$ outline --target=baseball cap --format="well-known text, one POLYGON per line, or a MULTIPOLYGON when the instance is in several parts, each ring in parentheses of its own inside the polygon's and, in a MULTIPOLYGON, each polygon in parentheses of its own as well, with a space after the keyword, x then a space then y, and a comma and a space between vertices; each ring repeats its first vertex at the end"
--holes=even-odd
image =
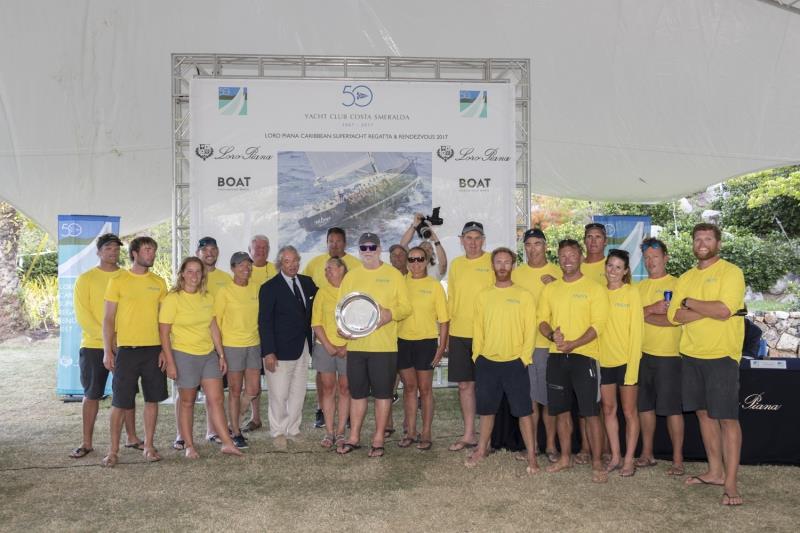
POLYGON ((216 247, 218 247, 216 239, 212 237, 208 236, 204 237, 199 240, 197 248, 199 249, 210 245, 216 247))
POLYGON ((253 262, 250 256, 247 252, 240 251, 235 253, 231 257, 230 262, 231 268, 235 267, 243 261, 247 260, 248 261, 253 262))
POLYGON ((462 236, 471 231, 478 231, 481 235, 485 235, 484 230, 483 224, 479 222, 475 221, 468 221, 464 226, 461 234, 462 236))
POLYGON ((96 244, 98 251, 106 244, 114 242, 118 244, 119 246, 123 246, 123 244, 119 237, 115 234, 111 233, 106 233, 102 235, 97 238, 97 242, 96 244))
POLYGON ((526 242, 528 238, 532 237, 541 239, 546 240, 546 238, 542 230, 538 228, 532 228, 525 231, 522 242, 526 242))
POLYGON ((379 246, 381 245, 379 237, 375 233, 367 232, 362 234, 359 238, 358 243, 360 245, 366 243, 372 243, 379 246))

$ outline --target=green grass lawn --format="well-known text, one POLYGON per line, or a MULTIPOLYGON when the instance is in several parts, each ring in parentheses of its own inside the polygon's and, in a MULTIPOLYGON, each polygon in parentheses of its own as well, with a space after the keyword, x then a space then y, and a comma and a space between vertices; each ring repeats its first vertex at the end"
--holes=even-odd
MULTIPOLYGON (((108 401, 103 402, 98 422, 94 453, 76 461, 66 455, 80 443, 80 404, 59 402, 54 393, 57 339, 30 344, 23 339, 0 344, 0 395, 5 403, 0 413, 0 529, 7 531, 194 531, 223 529, 234 531, 403 531, 616 531, 796 531, 800 518, 800 470, 793 467, 741 467, 739 484, 747 505, 736 509, 719 506, 722 490, 718 487, 683 487, 681 481, 664 476, 668 463, 642 470, 628 480, 613 475, 607 485, 592 485, 588 466, 555 475, 525 476, 523 464, 504 451, 494 454, 475 470, 463 467, 464 454, 448 452, 445 447, 460 434, 456 390, 437 390, 433 451, 427 452, 396 448, 397 434, 389 441, 384 459, 367 459, 365 448, 342 458, 317 446, 323 431, 311 429, 313 395, 309 394, 302 437, 285 452, 274 450, 265 431, 255 432, 245 459, 222 457, 211 444, 199 444, 200 461, 190 462, 169 447, 175 433, 172 406, 162 406, 156 440, 165 460, 147 465, 138 452, 123 450, 117 468, 107 469, 98 466, 108 443, 108 401)), ((202 407, 197 407, 195 438, 203 438, 205 420, 202 407)), ((689 474, 702 473, 704 463, 688 464, 689 474)), ((395 410, 395 426, 400 427, 403 415, 395 410)))

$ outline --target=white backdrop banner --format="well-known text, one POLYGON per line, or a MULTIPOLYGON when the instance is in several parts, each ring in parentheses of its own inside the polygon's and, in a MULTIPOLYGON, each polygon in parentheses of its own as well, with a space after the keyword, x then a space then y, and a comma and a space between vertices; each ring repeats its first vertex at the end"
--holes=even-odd
POLYGON ((247 248, 250 236, 261 233, 270 237, 273 253, 280 245, 293 244, 306 259, 325 250, 326 230, 333 225, 344 228, 348 233, 349 251, 354 252, 358 235, 366 230, 377 233, 382 239, 384 252, 401 238, 416 212, 430 214, 433 207, 441 206, 442 226, 435 228, 450 258, 463 254, 458 237, 464 223, 473 219, 485 224, 488 250, 499 245, 513 246, 515 238, 514 195, 516 166, 513 86, 507 83, 217 79, 195 79, 190 87, 192 160, 190 173, 192 246, 205 235, 216 237, 220 248, 220 267, 227 269, 230 253, 247 248))

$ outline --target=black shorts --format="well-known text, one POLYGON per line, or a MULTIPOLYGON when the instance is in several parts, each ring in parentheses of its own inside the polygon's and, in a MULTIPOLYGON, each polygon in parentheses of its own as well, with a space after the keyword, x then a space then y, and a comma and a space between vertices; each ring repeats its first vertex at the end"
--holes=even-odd
POLYGON ((431 365, 437 349, 438 349, 438 339, 434 338, 432 339, 410 340, 398 339, 397 366, 398 370, 413 368, 418 371, 432 371, 433 369, 431 365))
POLYGON ((600 367, 601 385, 616 385, 620 386, 624 385, 624 381, 627 365, 625 364, 615 367, 600 367))
POLYGON ((511 415, 515 417, 524 417, 532 414, 532 403, 530 397, 530 382, 527 369, 520 359, 504 362, 492 361, 483 356, 479 356, 476 362, 476 413, 482 416, 496 415, 500 407, 504 392, 508 402, 511 415))
POLYGON ((654 356, 644 352, 639 366, 638 391, 638 408, 640 412, 645 412, 655 410, 655 414, 659 416, 682 415, 681 380, 681 370, 682 362, 680 356, 654 356))
POLYGON ((589 357, 578 354, 571 354, 551 353, 548 359, 546 371, 548 394, 548 406, 549 414, 553 416, 570 411, 572 406, 573 393, 577 399, 579 415, 583 417, 598 416, 600 412, 600 384, 599 365, 597 361, 589 357))
POLYGON ((84 398, 91 400, 99 400, 105 396, 105 390, 109 373, 103 364, 104 350, 96 348, 85 348, 81 347, 79 353, 80 380, 84 390, 84 398))
POLYGON ((138 387, 139 377, 141 380, 143 397, 145 402, 160 402, 168 399, 166 376, 158 366, 158 357, 161 350, 161 346, 146 346, 142 347, 119 347, 115 359, 115 367, 112 382, 112 406, 124 409, 132 409, 135 405, 135 397, 138 387))
POLYGON ((466 382, 475 381, 475 365, 472 359, 472 338, 450 336, 448 344, 448 381, 453 382, 466 382))
POLYGON ((376 399, 392 399, 394 391, 394 386, 397 369, 397 352, 370 352, 348 351, 346 361, 347 361, 346 372, 352 399, 364 399, 371 395, 376 399))
POLYGON ((707 410, 709 418, 718 419, 739 419, 739 365, 734 359, 727 357, 712 359, 700 359, 681 354, 682 358, 681 378, 683 410, 688 411, 707 410))

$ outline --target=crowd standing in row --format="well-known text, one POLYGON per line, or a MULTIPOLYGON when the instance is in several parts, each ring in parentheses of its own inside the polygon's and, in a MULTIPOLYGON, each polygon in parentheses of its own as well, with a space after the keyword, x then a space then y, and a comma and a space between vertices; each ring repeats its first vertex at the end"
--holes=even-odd
POLYGON ((721 232, 714 224, 698 224, 691 233, 697 265, 677 279, 665 271, 669 258, 665 243, 651 237, 640 243, 648 278, 632 286, 629 253, 613 248, 605 258, 605 226, 594 223, 586 225, 583 244, 569 238, 558 242, 558 265, 547 262, 545 233, 535 228, 523 234, 526 262, 516 267, 516 253, 506 247, 484 252, 484 225, 467 221, 459 237, 465 253, 449 264, 436 234, 408 249, 419 214, 400 244, 390 248, 391 265, 381 262, 381 237, 365 232, 358 240, 360 261, 346 253, 346 234, 338 227, 327 233, 328 252, 312 259, 300 275, 301 256, 292 245, 280 248, 275 265, 269 262, 269 240, 261 234, 251 238, 249 252, 235 252, 230 259, 232 276, 216 268, 219 250, 213 237, 200 239, 196 255, 183 260, 172 290, 151 271, 158 244, 147 236, 129 242, 130 270, 118 269, 121 240, 111 233, 97 238, 99 265, 77 279, 74 304, 83 333, 80 357, 83 388, 83 443, 70 455, 79 459, 92 451, 94 425, 109 370, 113 371, 110 449, 102 464, 117 464, 123 421, 127 432, 126 448, 140 449, 148 462, 162 459, 153 443, 159 403, 167 398, 167 377, 175 381, 179 394, 176 410, 177 435, 173 447, 198 458, 191 429, 198 387, 204 391, 208 415, 206 439, 220 444, 222 453, 239 456, 249 443, 241 432, 260 429, 260 372, 267 379, 269 432, 278 449, 300 434, 309 359, 317 373, 319 424, 327 429, 320 445, 345 455, 361 448, 361 431, 371 395, 375 404, 375 430, 370 439, 368 457, 383 457, 386 437, 392 433, 391 406, 398 376, 404 385, 404 435, 398 446, 426 451, 433 447, 432 371, 447 354, 449 380, 457 383, 464 433, 447 448, 452 451, 470 450, 465 465, 474 468, 491 452, 490 435, 503 395, 521 427, 528 473, 538 473, 536 431, 541 420, 545 429, 547 472, 555 473, 591 461, 593 482, 604 483, 612 471, 631 478, 638 468, 654 466, 653 445, 656 416, 665 416, 674 454, 667 475, 683 476, 683 412, 696 411, 708 459, 708 472, 686 478, 685 484, 724 486, 723 505, 741 505, 736 481, 741 443, 738 415, 738 367, 743 337, 744 278, 741 269, 720 258, 721 232), (378 329, 366 337, 351 338, 338 328, 334 317, 337 301, 353 291, 369 294, 379 305, 378 329), (144 442, 135 434, 134 407, 140 381, 144 404, 144 442), (572 455, 573 401, 580 416, 581 450, 572 455), (617 411, 621 407, 625 421, 625 455, 620 442, 617 411), (223 375, 227 375, 229 394, 227 414, 224 405, 223 375), (241 417, 250 408, 253 416, 242 428, 241 417), (448 272, 447 295, 438 280, 448 272), (422 412, 422 431, 417 431, 418 402, 422 412), (641 431, 642 453, 633 457, 641 431), (475 415, 480 415, 479 439, 475 433, 475 415))

